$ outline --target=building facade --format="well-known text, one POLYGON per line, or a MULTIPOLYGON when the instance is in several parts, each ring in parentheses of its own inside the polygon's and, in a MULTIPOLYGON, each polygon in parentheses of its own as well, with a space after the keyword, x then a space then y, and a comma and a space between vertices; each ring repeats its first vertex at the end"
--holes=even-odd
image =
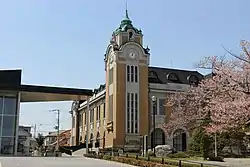
MULTIPOLYGON (((21 83, 22 70, 0 70, 0 155, 19 155, 20 150, 18 150, 18 145, 20 146, 19 140, 23 140, 18 136, 19 130, 19 121, 20 107, 20 103, 25 102, 40 102, 59 101, 86 100, 88 97, 93 95, 92 90, 84 89, 65 88, 59 87, 54 87, 31 85, 27 85, 21 83)), ((25 129, 27 130, 27 126, 25 129)))
POLYGON ((30 126, 19 126, 18 137, 18 146, 17 153, 18 151, 17 155, 22 156, 29 156, 32 154, 30 154, 32 150, 30 149, 32 149, 31 140, 32 139, 31 128, 30 126))
POLYGON ((149 135, 149 146, 153 147, 152 134, 155 134, 155 145, 164 144, 173 145, 179 151, 185 151, 187 147, 188 131, 182 127, 178 127, 169 135, 162 126, 168 121, 172 109, 165 106, 165 102, 167 95, 179 91, 184 91, 189 88, 192 84, 198 83, 203 77, 198 71, 192 71, 155 67, 150 67, 150 48, 143 48, 143 36, 142 31, 134 27, 126 12, 126 17, 121 22, 119 27, 112 33, 112 39, 107 48, 104 58, 106 77, 106 83, 94 90, 94 95, 87 101, 77 101, 72 104, 72 130, 71 145, 76 145, 88 142, 93 144, 93 147, 103 148, 122 149, 127 150, 140 148, 142 136, 149 135), (155 111, 155 126, 153 126, 153 114, 155 111), (151 101, 154 95, 156 101, 151 101))
MULTIPOLYGON (((66 146, 70 145, 70 142, 71 130, 60 130, 59 133, 59 139, 58 137, 59 142, 59 146, 66 146)), ((55 148, 57 144, 57 139, 58 135, 56 130, 55 132, 49 132, 49 134, 45 136, 44 145, 45 146, 53 148, 55 148)))

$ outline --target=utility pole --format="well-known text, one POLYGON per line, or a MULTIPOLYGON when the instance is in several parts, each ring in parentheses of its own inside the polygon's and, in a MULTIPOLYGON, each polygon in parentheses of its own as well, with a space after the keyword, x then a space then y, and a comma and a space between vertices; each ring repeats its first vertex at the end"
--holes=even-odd
POLYGON ((57 115, 57 126, 56 124, 55 128, 57 131, 57 152, 59 149, 59 136, 60 130, 59 132, 60 128, 60 110, 58 109, 54 109, 52 110, 51 111, 51 112, 55 112, 57 115))

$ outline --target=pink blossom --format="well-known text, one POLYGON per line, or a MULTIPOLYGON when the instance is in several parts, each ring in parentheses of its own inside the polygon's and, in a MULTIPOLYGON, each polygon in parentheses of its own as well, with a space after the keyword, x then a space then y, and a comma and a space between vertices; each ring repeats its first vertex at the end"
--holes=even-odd
POLYGON ((170 95, 167 99, 167 105, 172 105, 172 111, 169 122, 164 125, 165 129, 170 129, 178 125, 187 126, 208 117, 211 119, 211 123, 206 128, 207 132, 212 133, 226 131, 234 129, 240 129, 248 124, 250 120, 250 63, 247 62, 250 61, 249 47, 249 43, 245 41, 241 43, 243 53, 239 56, 243 59, 236 58, 227 60, 227 59, 207 58, 202 67, 212 65, 214 76, 208 79, 204 79, 197 87, 193 87, 185 92, 170 95))

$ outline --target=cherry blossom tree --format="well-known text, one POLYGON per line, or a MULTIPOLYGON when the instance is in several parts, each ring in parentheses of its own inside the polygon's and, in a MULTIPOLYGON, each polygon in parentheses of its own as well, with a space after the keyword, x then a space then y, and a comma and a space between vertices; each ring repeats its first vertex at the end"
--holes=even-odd
POLYGON ((165 126, 166 129, 170 129, 178 125, 181 126, 190 126, 190 124, 196 123, 200 120, 209 119, 210 123, 205 127, 208 133, 219 132, 231 130, 237 130, 241 129, 250 123, 250 56, 249 43, 242 40, 241 45, 243 53, 231 59, 212 57, 206 57, 199 65, 199 67, 208 68, 212 68, 212 76, 201 81, 198 86, 195 86, 185 92, 178 93, 173 95, 169 95, 166 105, 170 105, 172 109, 169 122, 165 126))

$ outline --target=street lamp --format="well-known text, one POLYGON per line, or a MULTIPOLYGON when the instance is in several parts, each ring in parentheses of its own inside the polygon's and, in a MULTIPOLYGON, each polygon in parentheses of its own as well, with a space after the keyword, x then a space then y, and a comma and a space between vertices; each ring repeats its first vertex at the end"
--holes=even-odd
POLYGON ((156 108, 154 107, 155 105, 156 100, 157 100, 155 96, 152 96, 151 98, 153 106, 153 135, 152 133, 153 137, 152 135, 153 139, 153 144, 152 142, 153 146, 154 154, 155 157, 155 141, 156 137, 155 132, 155 121, 156 123, 155 119, 156 113, 156 108))

